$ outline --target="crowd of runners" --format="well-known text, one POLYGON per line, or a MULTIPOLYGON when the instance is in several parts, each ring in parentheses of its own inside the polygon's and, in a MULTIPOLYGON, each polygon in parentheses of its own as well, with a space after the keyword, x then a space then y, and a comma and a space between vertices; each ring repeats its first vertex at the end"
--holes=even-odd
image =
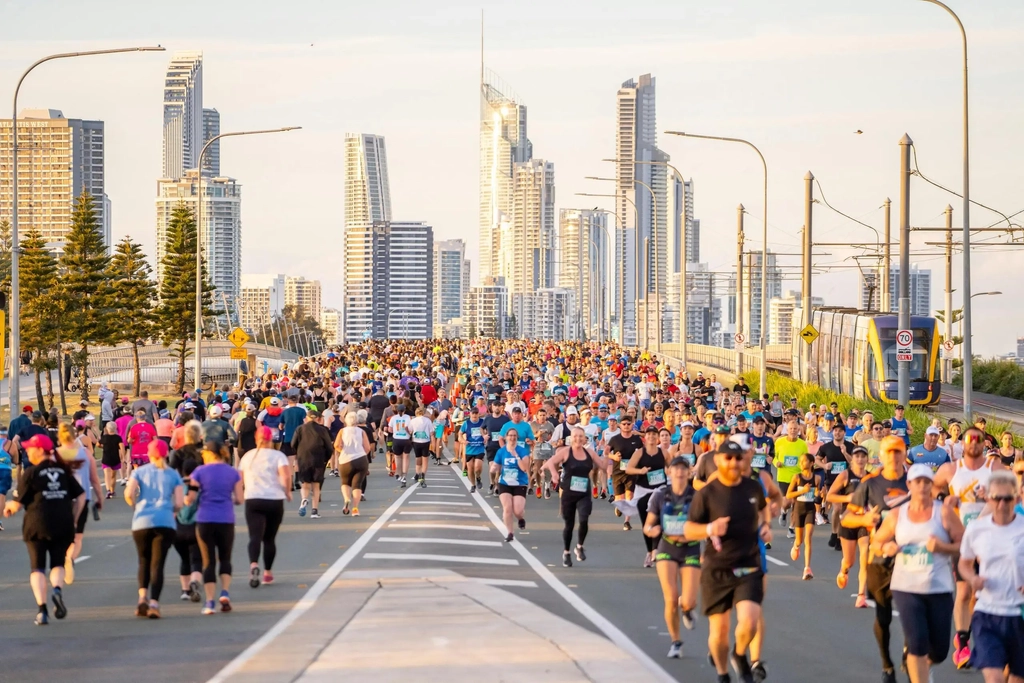
POLYGON ((0 503, 7 518, 21 511, 39 625, 67 616, 63 589, 72 583, 89 513, 97 517, 105 502, 120 496, 134 509, 131 531, 138 553, 138 617, 159 619, 165 562, 173 548, 179 559, 180 600, 202 603, 202 615, 230 612, 236 505, 245 512, 250 587, 272 584, 277 534, 286 513, 318 520, 321 489, 336 477, 347 515, 359 516, 369 476, 392 478, 398 488, 430 486, 431 466, 456 464, 474 493, 499 499, 508 543, 527 526, 527 499, 558 497, 563 527, 562 566, 586 562, 590 515, 600 500, 612 505, 625 530, 642 528, 643 566, 657 568, 672 659, 682 656, 681 628, 692 629, 700 612, 709 620, 708 656, 720 682, 731 680, 729 668, 745 683, 769 677, 762 653, 770 616, 760 609, 769 583, 766 551, 783 542, 811 581, 815 536, 828 536, 827 547, 843 557, 835 585, 844 591, 856 566, 856 609, 873 605, 883 681, 895 681, 897 667, 919 683, 951 653, 954 667, 981 669, 986 682, 1024 682, 1024 509, 1020 506, 1024 459, 1011 434, 989 435, 983 420, 971 425, 935 420, 922 436, 915 434, 899 405, 890 420, 831 406, 799 406, 796 398, 757 394, 741 380, 727 388, 712 374, 688 374, 644 353, 611 344, 506 340, 370 341, 299 361, 279 374, 244 379, 204 396, 191 392, 174 401, 128 400, 103 385, 96 417, 83 405, 68 427, 28 406, 8 426, 0 453, 0 503), (889 650, 894 609, 899 611, 905 646, 898 666, 889 650))

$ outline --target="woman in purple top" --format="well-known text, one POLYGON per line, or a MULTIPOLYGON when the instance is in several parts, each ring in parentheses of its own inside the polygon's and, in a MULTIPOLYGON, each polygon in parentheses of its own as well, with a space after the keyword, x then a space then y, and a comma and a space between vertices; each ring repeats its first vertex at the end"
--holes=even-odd
POLYGON ((198 503, 195 516, 197 541, 202 555, 204 590, 207 598, 201 613, 209 616, 215 613, 214 593, 216 588, 217 566, 218 561, 222 589, 219 598, 222 613, 231 611, 229 592, 232 572, 231 559, 234 537, 235 514, 234 506, 243 502, 243 487, 240 475, 230 464, 232 455, 226 444, 216 441, 207 441, 204 445, 202 454, 204 464, 196 468, 191 475, 191 482, 185 503, 189 506, 198 495, 198 503))

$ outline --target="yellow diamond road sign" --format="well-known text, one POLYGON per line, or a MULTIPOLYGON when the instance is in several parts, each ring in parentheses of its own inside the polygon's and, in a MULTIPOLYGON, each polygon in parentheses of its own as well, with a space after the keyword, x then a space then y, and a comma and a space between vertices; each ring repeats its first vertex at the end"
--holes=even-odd
POLYGON ((800 335, 803 340, 809 344, 815 341, 819 337, 819 333, 810 323, 801 330, 800 335))
POLYGON ((236 347, 243 347, 250 339, 249 335, 240 327, 236 327, 228 336, 228 340, 236 347))

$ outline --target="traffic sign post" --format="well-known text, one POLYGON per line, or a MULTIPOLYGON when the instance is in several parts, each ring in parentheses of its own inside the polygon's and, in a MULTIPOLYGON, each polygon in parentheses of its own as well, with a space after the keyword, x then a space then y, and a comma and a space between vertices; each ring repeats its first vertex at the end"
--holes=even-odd
POLYGON ((248 354, 247 350, 243 347, 236 348, 230 349, 230 359, 235 360, 248 360, 248 354))
POLYGON ((800 337, 808 344, 813 343, 820 335, 814 326, 808 323, 800 332, 800 337))
POLYGON ((913 331, 909 329, 899 329, 896 335, 896 357, 897 362, 911 362, 913 359, 913 342, 914 340, 913 331))
MULTIPOLYGON (((235 327, 227 338, 237 348, 243 347, 250 339, 249 335, 240 327, 235 327)), ((233 354, 232 359, 236 358, 233 354)), ((240 358, 244 359, 245 355, 240 358)))
POLYGON ((745 338, 742 333, 738 333, 734 335, 734 340, 737 346, 741 346, 745 343, 745 338))

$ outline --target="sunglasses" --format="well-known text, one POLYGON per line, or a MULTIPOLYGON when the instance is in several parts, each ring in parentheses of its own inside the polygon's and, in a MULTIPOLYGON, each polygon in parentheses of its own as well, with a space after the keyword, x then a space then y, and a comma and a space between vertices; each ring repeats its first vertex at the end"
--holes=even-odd
POLYGON ((999 495, 997 496, 989 496, 989 500, 993 501, 995 503, 1007 503, 1016 501, 1016 497, 1011 495, 999 495))
POLYGON ((964 444, 970 444, 979 443, 982 441, 982 437, 972 433, 968 434, 964 437, 964 444))
POLYGON ((723 454, 723 459, 727 461, 738 461, 743 458, 743 454, 737 454, 732 453, 728 454, 723 454))

